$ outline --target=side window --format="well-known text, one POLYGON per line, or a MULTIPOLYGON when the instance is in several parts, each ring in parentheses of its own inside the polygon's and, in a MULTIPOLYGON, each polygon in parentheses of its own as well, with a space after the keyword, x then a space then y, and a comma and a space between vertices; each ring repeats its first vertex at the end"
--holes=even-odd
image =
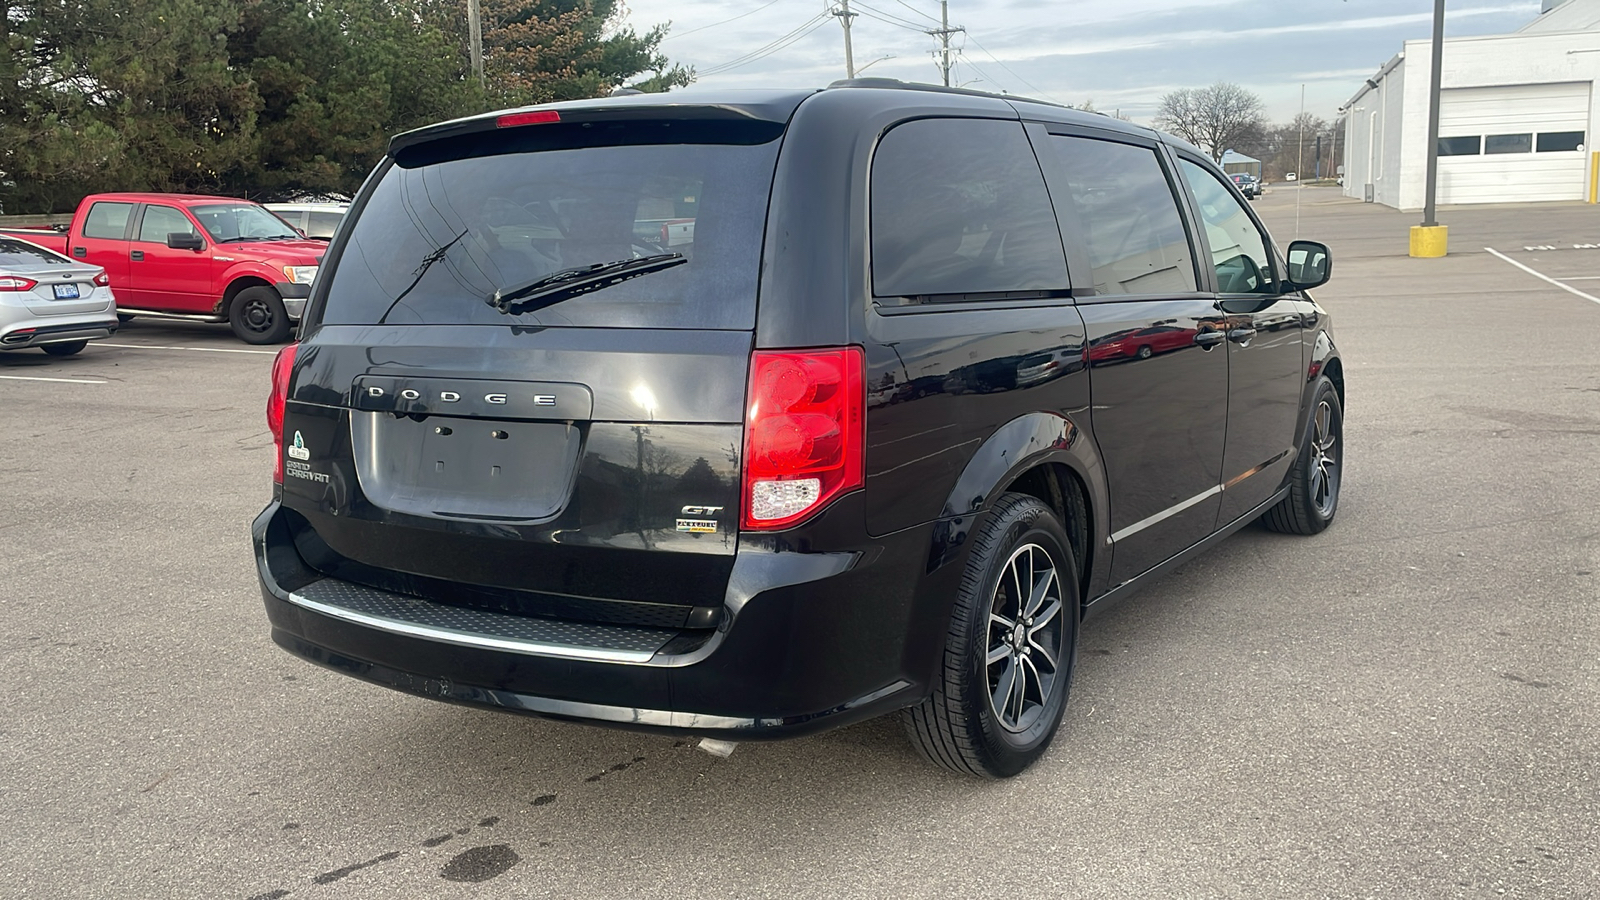
MULTIPOLYGON (((1198 288, 1192 254, 1174 193, 1153 149, 1109 141, 1053 135, 1051 143, 1061 157, 1071 203, 1080 223, 1088 247, 1096 295, 1116 295, 1193 292, 1198 288)), ((1069 214, 1063 202, 1062 215, 1069 214)))
POLYGON ((338 212, 325 212, 311 211, 309 215, 309 224, 306 228, 308 236, 316 238, 332 238, 344 215, 338 212))
POLYGON ((165 244, 170 233, 180 233, 199 234, 194 226, 182 212, 172 207, 160 206, 147 206, 144 212, 137 237, 137 241, 165 244))
POLYGON ((125 229, 133 208, 133 204, 116 202, 97 202, 91 208, 85 220, 83 235, 88 238, 109 239, 119 240, 125 238, 125 229))
POLYGON ((930 119, 908 122, 889 131, 881 141, 873 162, 871 190, 872 272, 874 295, 891 297, 1061 290, 1068 288, 1065 260, 1057 223, 1039 166, 1021 123, 989 120, 930 119))
POLYGON ((1219 292, 1273 294, 1276 290, 1265 238, 1243 206, 1210 170, 1187 160, 1181 160, 1182 165, 1202 218, 1212 253, 1212 263, 1217 275, 1219 292))

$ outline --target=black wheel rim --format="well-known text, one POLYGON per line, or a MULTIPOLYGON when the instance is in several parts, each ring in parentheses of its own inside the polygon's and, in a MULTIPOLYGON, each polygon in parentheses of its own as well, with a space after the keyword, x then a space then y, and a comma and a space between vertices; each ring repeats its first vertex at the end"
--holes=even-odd
POLYGON ((1311 499, 1319 514, 1325 517, 1331 515, 1337 503, 1340 471, 1339 458, 1339 442, 1341 426, 1337 414, 1330 403, 1325 400, 1319 403, 1315 411, 1313 440, 1311 450, 1314 455, 1310 481, 1311 499))
POLYGON ((1043 547, 1029 542, 1014 551, 1002 569, 992 599, 987 632, 985 665, 990 707, 1000 726, 1010 733, 1023 733, 1038 723, 1051 700, 1057 684, 1065 632, 1065 616, 1061 587, 1054 560, 1043 547))
POLYGON ((246 302, 242 310, 241 318, 246 327, 253 332, 266 332, 272 329, 275 317, 273 311, 268 303, 259 299, 253 299, 246 302))

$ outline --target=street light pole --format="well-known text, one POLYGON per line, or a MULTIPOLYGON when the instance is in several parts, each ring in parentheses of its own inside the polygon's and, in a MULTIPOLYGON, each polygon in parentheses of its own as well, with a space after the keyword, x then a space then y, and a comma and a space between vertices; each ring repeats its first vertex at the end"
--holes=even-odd
POLYGON ((1438 149, 1440 122, 1442 63, 1445 0, 1435 0, 1432 46, 1430 101, 1427 151, 1426 194, 1423 227, 1433 227, 1437 225, 1436 216, 1438 149))
POLYGON ((1422 224, 1411 228, 1409 256, 1423 258, 1439 258, 1447 255, 1447 228, 1438 224, 1436 216, 1441 95, 1445 0, 1435 0, 1432 45, 1430 98, 1427 153, 1424 218, 1422 224))

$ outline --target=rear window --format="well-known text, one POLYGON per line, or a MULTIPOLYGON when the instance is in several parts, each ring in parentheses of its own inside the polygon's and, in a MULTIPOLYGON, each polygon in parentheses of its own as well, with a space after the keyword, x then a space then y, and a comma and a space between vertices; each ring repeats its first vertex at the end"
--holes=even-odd
POLYGON ((0 239, 0 268, 9 267, 35 267, 41 265, 65 265, 70 264, 69 260, 24 241, 0 239))
POLYGON ((330 324, 460 324, 715 329, 753 329, 764 222, 778 146, 776 126, 762 135, 763 143, 704 143, 715 129, 673 130, 657 124, 642 138, 643 124, 594 130, 609 145, 571 147, 567 125, 552 149, 543 149, 522 133, 541 134, 540 125, 489 138, 501 143, 485 149, 481 139, 467 158, 444 158, 428 144, 404 153, 382 177, 361 211, 340 227, 349 235, 333 268, 321 321, 330 324), (536 281, 587 267, 650 258, 668 262, 528 305, 539 307, 504 313, 490 303, 497 291, 507 294, 536 281), (676 136, 694 143, 646 143, 676 136))
POLYGON ((125 239, 126 225, 133 209, 133 204, 120 202, 98 202, 92 205, 83 226, 83 235, 88 238, 105 239, 125 239))

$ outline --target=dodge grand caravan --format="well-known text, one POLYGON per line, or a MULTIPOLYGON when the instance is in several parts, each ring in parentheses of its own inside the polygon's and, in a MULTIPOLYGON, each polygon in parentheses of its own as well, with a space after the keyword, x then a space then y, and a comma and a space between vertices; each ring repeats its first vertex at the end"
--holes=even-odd
POLYGON ((299 335, 274 362, 268 420, 277 445, 274 497, 252 530, 273 641, 307 661, 415 695, 519 713, 738 741, 799 735, 902 709, 911 740, 932 762, 981 777, 1013 776, 1044 753, 1064 714, 1082 620, 1253 520, 1285 533, 1317 534, 1334 519, 1340 490, 1344 377, 1326 314, 1307 293, 1329 276, 1328 248, 1297 240, 1281 256, 1231 181, 1193 147, 1141 127, 1040 102, 860 79, 818 91, 689 93, 585 101, 464 118, 400 135, 358 196, 324 260, 299 335))

